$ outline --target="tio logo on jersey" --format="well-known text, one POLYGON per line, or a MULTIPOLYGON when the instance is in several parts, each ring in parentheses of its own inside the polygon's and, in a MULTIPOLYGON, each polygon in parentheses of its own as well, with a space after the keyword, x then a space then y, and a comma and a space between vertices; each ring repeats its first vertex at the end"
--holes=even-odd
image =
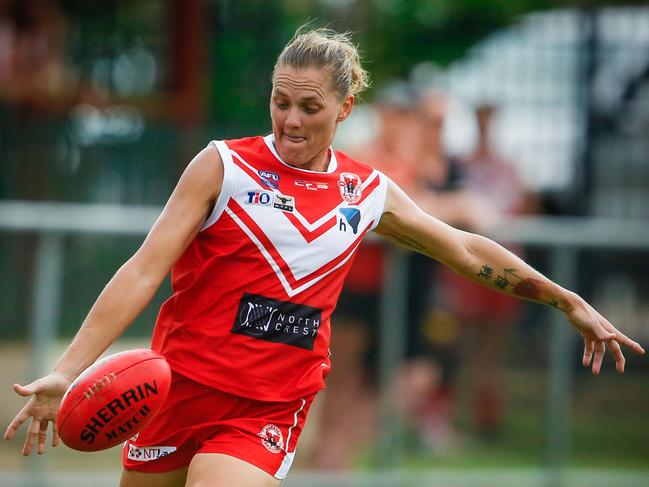
POLYGON ((295 198, 292 196, 262 191, 251 191, 247 193, 247 204, 255 205, 268 206, 287 212, 293 212, 295 207, 295 198))
POLYGON ((273 197, 272 193, 266 192, 254 191, 256 192, 248 192, 247 194, 248 198, 247 203, 249 204, 270 205, 273 200, 273 197))

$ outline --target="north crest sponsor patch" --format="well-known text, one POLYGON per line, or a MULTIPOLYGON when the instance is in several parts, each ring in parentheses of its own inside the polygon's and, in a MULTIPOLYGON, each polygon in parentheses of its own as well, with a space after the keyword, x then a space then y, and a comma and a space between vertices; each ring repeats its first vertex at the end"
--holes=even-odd
POLYGON ((322 318, 322 310, 311 306, 268 298, 266 296, 244 293, 240 300, 234 324, 230 331, 239 334, 266 341, 285 344, 313 351, 315 341, 322 318))

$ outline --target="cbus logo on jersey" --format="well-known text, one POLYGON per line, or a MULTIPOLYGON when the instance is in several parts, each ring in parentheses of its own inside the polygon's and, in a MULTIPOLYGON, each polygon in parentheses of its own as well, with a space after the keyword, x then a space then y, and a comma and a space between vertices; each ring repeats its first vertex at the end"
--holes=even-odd
POLYGON ((262 184, 271 189, 277 190, 280 188, 278 183, 280 179, 279 175, 275 172, 263 170, 257 170, 260 177, 262 184))
POLYGON ((309 191, 313 191, 324 190, 328 189, 328 183, 324 182, 309 181, 301 180, 297 180, 293 182, 295 186, 302 187, 309 191))
POLYGON ((340 174, 340 179, 338 183, 342 197, 347 203, 352 204, 356 203, 360 201, 362 192, 361 179, 357 174, 344 172, 340 174))
POLYGON ((234 324, 230 332, 270 342, 281 343, 309 350, 313 350, 315 338, 317 337, 322 318, 322 310, 311 306, 273 299, 260 295, 244 293, 240 300, 234 324))
POLYGON ((361 219, 361 211, 357 208, 340 208, 339 211, 342 216, 343 217, 339 217, 339 225, 338 227, 339 231, 346 232, 347 230, 347 224, 351 227, 353 234, 356 235, 358 231, 358 227, 361 219))

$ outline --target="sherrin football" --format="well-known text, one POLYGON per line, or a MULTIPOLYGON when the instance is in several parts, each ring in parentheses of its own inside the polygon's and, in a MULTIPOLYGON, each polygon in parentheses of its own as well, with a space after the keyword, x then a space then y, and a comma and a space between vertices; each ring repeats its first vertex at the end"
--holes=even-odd
POLYGON ((143 428, 159 410, 168 395, 171 383, 171 373, 170 368, 164 357, 148 349, 135 349, 108 356, 98 361, 83 372, 70 386, 64 395, 57 414, 57 428, 62 441, 70 448, 81 451, 98 451, 110 448, 127 440, 143 428))

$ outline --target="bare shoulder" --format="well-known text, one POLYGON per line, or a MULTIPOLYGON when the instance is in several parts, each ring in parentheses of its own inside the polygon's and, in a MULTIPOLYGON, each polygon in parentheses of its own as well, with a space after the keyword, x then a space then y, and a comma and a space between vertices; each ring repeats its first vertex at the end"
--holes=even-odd
POLYGON ((391 230, 408 224, 409 219, 416 220, 421 218, 427 216, 421 208, 395 183, 392 180, 388 179, 387 195, 383 212, 380 222, 376 229, 377 234, 391 233, 391 230))
POLYGON ((201 199, 215 200, 218 196, 223 182, 224 172, 224 168, 222 159, 214 144, 209 144, 197 154, 186 167, 178 183, 177 190, 184 192, 189 191, 195 196, 201 199))

